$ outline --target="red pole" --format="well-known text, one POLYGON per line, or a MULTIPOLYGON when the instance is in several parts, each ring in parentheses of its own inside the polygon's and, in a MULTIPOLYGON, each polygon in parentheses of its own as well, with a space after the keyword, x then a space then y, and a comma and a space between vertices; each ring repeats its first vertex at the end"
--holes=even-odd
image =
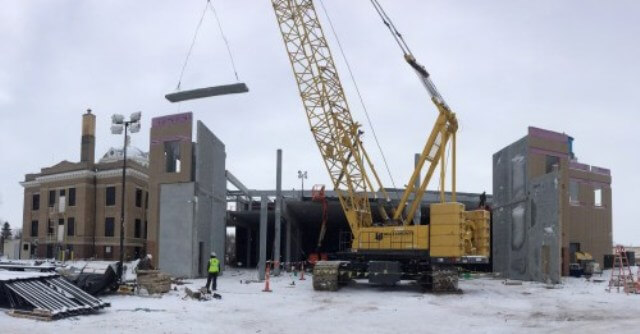
POLYGON ((272 292, 272 290, 270 288, 270 265, 271 264, 267 263, 265 274, 265 286, 263 290, 261 291, 266 292, 272 292))

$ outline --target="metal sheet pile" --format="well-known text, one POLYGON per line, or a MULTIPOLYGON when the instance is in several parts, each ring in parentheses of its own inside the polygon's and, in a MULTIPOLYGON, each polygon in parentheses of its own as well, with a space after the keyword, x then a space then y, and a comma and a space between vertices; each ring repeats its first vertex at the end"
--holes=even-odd
POLYGON ((109 308, 110 304, 92 296, 54 273, 25 272, 7 271, 0 270, 0 306, 10 307, 8 314, 13 316, 34 318, 44 320, 52 320, 75 315, 94 313, 105 307, 109 308))

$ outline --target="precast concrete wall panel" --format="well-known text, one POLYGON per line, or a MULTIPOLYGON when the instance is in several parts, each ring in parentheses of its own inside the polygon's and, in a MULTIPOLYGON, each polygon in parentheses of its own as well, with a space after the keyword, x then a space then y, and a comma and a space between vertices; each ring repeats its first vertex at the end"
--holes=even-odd
POLYGON ((526 236, 522 218, 526 213, 525 199, 527 190, 526 186, 527 164, 527 138, 525 137, 493 155, 493 195, 492 252, 493 270, 502 274, 507 278, 518 273, 518 278, 526 271, 525 250, 526 236), (515 217, 517 226, 513 226, 515 217))
POLYGON ((561 247, 560 242, 561 238, 560 215, 560 197, 559 180, 560 176, 558 172, 553 172, 531 180, 530 187, 529 213, 528 218, 530 227, 528 232, 529 238, 529 252, 528 263, 530 267, 528 271, 529 280, 556 283, 560 283, 561 271, 561 247))
POLYGON ((196 276, 197 272, 194 262, 197 263, 197 249, 194 249, 194 241, 196 237, 196 231, 193 224, 196 208, 194 197, 195 185, 192 181, 191 183, 180 183, 164 184, 160 185, 159 226, 158 225, 159 241, 162 246, 158 248, 158 261, 159 269, 172 275, 178 277, 192 277, 196 276))
POLYGON ((560 197, 558 182, 559 174, 554 172, 530 179, 530 168, 544 167, 544 161, 530 161, 528 136, 516 142, 493 155, 493 208, 492 243, 493 270, 511 279, 559 282, 560 276, 560 197))
POLYGON ((198 194, 206 199, 207 207, 203 206, 199 212, 199 221, 198 225, 202 227, 202 232, 208 236, 208 248, 207 255, 211 251, 216 252, 221 260, 221 269, 224 269, 225 262, 224 260, 226 236, 226 176, 225 172, 226 164, 225 144, 213 134, 202 122, 197 121, 197 136, 196 153, 197 157, 196 170, 196 181, 198 185, 198 194))

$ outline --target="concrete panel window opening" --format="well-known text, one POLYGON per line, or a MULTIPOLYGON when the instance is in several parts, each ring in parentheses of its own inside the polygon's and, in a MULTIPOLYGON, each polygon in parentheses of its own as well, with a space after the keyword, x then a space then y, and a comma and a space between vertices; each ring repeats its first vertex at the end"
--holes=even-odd
POLYGON ((557 156, 546 155, 545 158, 545 171, 547 174, 552 172, 556 169, 559 169, 560 165, 560 158, 557 156))
POLYGON ((33 194, 32 199, 32 211, 35 211, 39 210, 40 204, 40 195, 38 194, 33 194))
POLYGON ((602 189, 598 187, 596 188, 594 188, 594 206, 597 207, 602 207, 602 189))
POLYGON ((108 217, 106 218, 105 219, 105 229, 104 236, 107 237, 112 237, 114 236, 115 218, 113 217, 108 217))
POLYGON ((106 206, 115 206, 116 200, 116 191, 115 186, 110 186, 106 188, 105 193, 106 191, 105 198, 106 198, 105 203, 106 206))
POLYGON ((72 207, 76 206, 76 188, 69 188, 68 195, 68 204, 71 208, 72 207))
POLYGON ((53 223, 51 220, 48 220, 47 229, 47 236, 50 236, 54 234, 54 230, 53 223))
POLYGON ((164 143, 164 152, 166 168, 165 171, 168 173, 180 173, 181 169, 181 162, 180 141, 168 141, 164 143))
POLYGON ((577 181, 576 180, 572 180, 570 181, 569 190, 569 199, 570 203, 575 205, 579 204, 579 185, 577 181))

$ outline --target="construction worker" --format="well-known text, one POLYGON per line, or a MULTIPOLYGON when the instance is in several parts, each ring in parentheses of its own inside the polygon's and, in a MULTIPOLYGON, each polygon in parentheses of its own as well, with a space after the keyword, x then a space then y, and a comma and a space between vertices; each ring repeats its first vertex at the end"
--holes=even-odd
POLYGON ((207 292, 209 293, 211 292, 210 287, 212 282, 212 290, 216 291, 217 287, 217 277, 219 273, 220 270, 219 261, 216 256, 216 252, 212 252, 211 255, 209 262, 208 269, 208 277, 206 285, 207 292))
POLYGON ((140 260, 136 269, 139 270, 153 270, 154 268, 152 262, 152 256, 151 254, 147 254, 145 257, 140 260))

